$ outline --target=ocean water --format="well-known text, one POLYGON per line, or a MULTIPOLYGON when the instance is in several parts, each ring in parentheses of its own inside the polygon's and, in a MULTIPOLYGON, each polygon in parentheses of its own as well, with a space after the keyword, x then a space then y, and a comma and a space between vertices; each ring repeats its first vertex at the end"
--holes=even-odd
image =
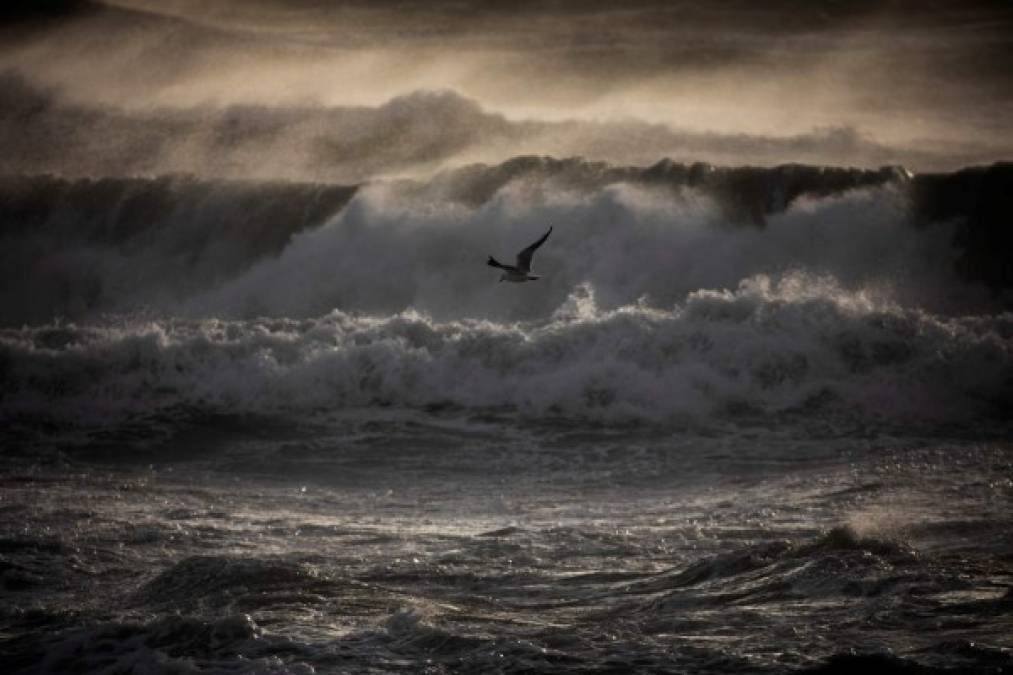
POLYGON ((935 175, 793 166, 742 171, 664 162, 648 168, 522 157, 501 165, 468 167, 421 179, 341 185, 202 180, 189 177, 82 180, 37 176, 2 179, 0 438, 4 448, 0 497, 0 657, 7 672, 349 673, 552 672, 1013 672, 1013 445, 1013 321, 1007 241, 1009 165, 935 175), (552 225, 554 233, 534 258, 538 282, 502 285, 484 257, 509 258, 552 225))

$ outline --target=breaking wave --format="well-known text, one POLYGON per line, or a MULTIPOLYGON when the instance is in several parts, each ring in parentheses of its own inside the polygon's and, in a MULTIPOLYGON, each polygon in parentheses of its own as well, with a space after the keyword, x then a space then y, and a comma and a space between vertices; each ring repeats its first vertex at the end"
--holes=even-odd
POLYGON ((410 308, 441 318, 535 319, 549 316, 579 283, 592 283, 602 307, 613 308, 640 301, 666 307, 698 289, 733 288, 742 280, 757 274, 781 275, 796 269, 831 275, 847 288, 877 288, 904 303, 945 311, 987 305, 985 290, 959 282, 951 269, 953 228, 942 225, 922 232, 906 223, 904 196, 889 188, 852 192, 816 200, 801 197, 786 211, 769 215, 765 228, 733 224, 713 198, 694 189, 675 194, 621 182, 586 194, 545 188, 542 184, 510 183, 477 208, 405 193, 397 184, 364 187, 339 215, 322 227, 295 237, 279 257, 260 261, 246 273, 186 302, 185 311, 189 315, 276 316, 315 316, 335 308, 388 314, 410 308), (546 273, 536 286, 500 285, 483 261, 489 253, 508 257, 544 232, 548 223, 556 227, 549 244, 537 252, 535 269, 546 273))
POLYGON ((831 277, 792 273, 778 280, 761 274, 744 280, 736 290, 696 290, 668 310, 637 303, 609 310, 599 307, 591 284, 579 285, 547 320, 511 323, 472 319, 440 321, 412 310, 389 316, 355 315, 336 310, 313 319, 185 319, 29 327, 0 331, 0 411, 6 419, 56 419, 81 424, 98 423, 185 405, 237 413, 306 412, 358 406, 447 406, 468 409, 505 407, 526 415, 592 419, 678 421, 700 416, 775 413, 817 415, 853 412, 874 418, 961 421, 1007 413, 1013 379, 1013 317, 1008 315, 948 318, 901 306, 864 291, 848 291, 831 277))
POLYGON ((726 169, 666 162, 644 169, 575 160, 520 158, 501 165, 465 167, 424 181, 392 181, 350 187, 279 183, 206 182, 183 177, 74 181, 45 177, 4 178, 0 305, 7 328, 0 329, 0 416, 7 420, 52 420, 84 425, 187 407, 242 413, 325 410, 361 406, 507 408, 524 415, 674 421, 719 415, 852 412, 891 419, 962 421, 1007 413, 1012 379, 1008 271, 1003 265, 1004 188, 1012 174, 1006 166, 915 179, 897 170, 867 171, 788 166, 771 169, 726 169), (501 284, 483 262, 489 253, 507 258, 550 225, 555 233, 534 259, 543 279, 527 285, 501 284))
POLYGON ((0 324, 44 323, 54 319, 93 320, 107 313, 251 318, 256 316, 315 317, 333 310, 388 314, 414 309, 442 320, 484 318, 498 321, 547 318, 579 283, 591 282, 601 307, 613 308, 640 301, 666 308, 698 289, 729 289, 758 273, 779 277, 796 270, 831 276, 849 290, 874 289, 903 305, 956 316, 1009 306, 1013 279, 1005 262, 1008 214, 1005 199, 1013 174, 1007 167, 911 178, 899 170, 866 171, 790 165, 771 169, 723 169, 664 161, 646 169, 591 162, 528 157, 493 166, 472 166, 440 174, 427 181, 380 182, 358 187, 294 183, 209 181, 186 178, 71 180, 40 176, 0 178, 0 324), (548 223, 555 226, 553 237, 534 262, 544 275, 536 286, 499 285, 483 262, 489 253, 506 258, 543 232, 548 223))

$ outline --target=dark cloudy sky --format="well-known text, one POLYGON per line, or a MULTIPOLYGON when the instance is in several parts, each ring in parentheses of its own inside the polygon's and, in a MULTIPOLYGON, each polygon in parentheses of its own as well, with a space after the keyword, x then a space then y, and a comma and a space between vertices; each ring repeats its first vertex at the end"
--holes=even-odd
MULTIPOLYGON (((493 121, 522 126, 485 145, 472 138, 455 144, 455 152, 434 151, 436 159, 497 160, 515 144, 530 152, 573 153, 620 161, 648 161, 651 150, 720 162, 823 161, 829 163, 901 162, 921 171, 1012 157, 1013 81, 1013 2, 749 2, 742 0, 703 2, 346 2, 259 0, 204 2, 197 0, 111 0, 104 2, 23 3, 5 12, 0 67, 64 105, 147 120, 166 111, 215 111, 239 104, 267 109, 377 107, 417 91, 450 90, 493 121)), ((437 126, 478 123, 451 118, 430 121, 437 126)), ((355 128, 341 127, 346 141, 355 128)))

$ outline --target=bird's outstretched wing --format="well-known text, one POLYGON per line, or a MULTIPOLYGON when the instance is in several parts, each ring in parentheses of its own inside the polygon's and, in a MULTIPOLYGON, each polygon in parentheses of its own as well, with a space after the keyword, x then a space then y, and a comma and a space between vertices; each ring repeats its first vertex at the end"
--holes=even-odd
POLYGON ((550 226, 549 230, 538 240, 517 254, 516 261, 516 266, 519 271, 527 273, 531 268, 531 261, 534 253, 547 239, 551 233, 553 228, 550 226))

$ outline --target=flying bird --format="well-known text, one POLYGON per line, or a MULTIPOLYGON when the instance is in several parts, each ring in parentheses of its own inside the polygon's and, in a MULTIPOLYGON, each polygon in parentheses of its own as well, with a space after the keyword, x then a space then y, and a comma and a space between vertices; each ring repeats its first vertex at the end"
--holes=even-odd
POLYGON ((540 279, 539 275, 530 274, 533 254, 547 239, 554 228, 550 227, 548 231, 538 240, 517 254, 516 259, 516 264, 512 266, 502 264, 490 255, 487 260, 487 265, 505 270, 498 281, 522 282, 540 279))

